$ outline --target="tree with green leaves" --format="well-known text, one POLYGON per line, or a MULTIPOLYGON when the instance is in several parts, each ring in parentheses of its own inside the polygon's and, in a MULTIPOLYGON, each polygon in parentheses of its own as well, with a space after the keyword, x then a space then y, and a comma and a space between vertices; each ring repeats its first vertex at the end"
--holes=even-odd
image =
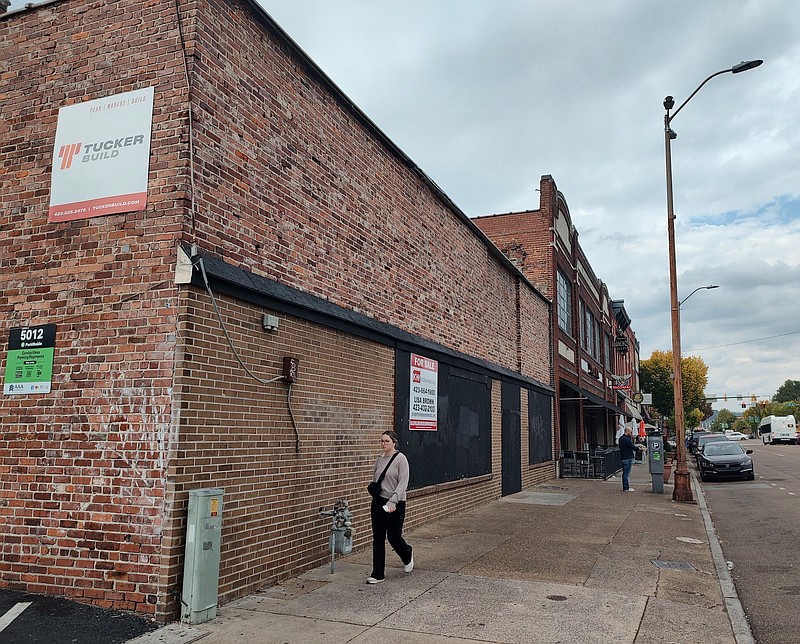
POLYGON ((699 408, 695 408, 685 413, 685 424, 687 431, 694 428, 699 426, 701 422, 706 418, 703 413, 699 408))
POLYGON ((763 417, 771 415, 778 416, 795 415, 797 418, 799 407, 795 401, 783 402, 769 402, 765 401, 754 404, 746 409, 743 413, 743 417, 756 427, 763 417))
POLYGON ((800 400, 800 381, 788 379, 778 389, 772 400, 774 402, 779 402, 783 403, 796 401, 800 400))
POLYGON ((711 426, 711 431, 716 432, 721 432, 727 429, 731 429, 737 419, 734 413, 727 409, 723 409, 718 412, 716 417, 711 426))
MULTIPOLYGON (((669 419, 670 426, 674 429, 674 396, 672 374, 672 353, 668 351, 653 351, 650 358, 640 363, 640 379, 642 390, 653 394, 653 405, 660 414, 669 419)), ((708 368, 701 358, 696 356, 690 356, 681 359, 684 408, 684 414, 686 421, 686 427, 691 428, 710 416, 710 406, 706 403, 704 390, 707 383, 708 368), (696 415, 692 410, 697 410, 696 415)))
POLYGON ((753 428, 748 421, 743 418, 737 418, 734 422, 732 426, 732 431, 737 431, 743 434, 747 435, 753 433, 753 428))

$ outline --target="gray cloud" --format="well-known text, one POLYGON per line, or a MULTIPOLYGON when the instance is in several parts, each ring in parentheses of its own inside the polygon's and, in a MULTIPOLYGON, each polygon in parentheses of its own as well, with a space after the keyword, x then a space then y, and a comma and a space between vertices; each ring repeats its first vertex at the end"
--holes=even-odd
POLYGON ((702 285, 719 284, 719 289, 697 292, 682 308, 682 338, 685 349, 732 345, 698 352, 710 367, 708 392, 770 395, 788 378, 800 378, 793 358, 800 349, 800 333, 751 343, 757 338, 800 331, 798 248, 800 244, 800 165, 796 161, 800 132, 797 127, 800 98, 800 16, 791 0, 674 2, 667 7, 653 3, 505 0, 371 1, 261 0, 263 6, 357 104, 471 216, 538 207, 538 176, 551 173, 567 199, 586 255, 615 298, 625 298, 644 356, 671 346, 667 260, 662 100, 671 93, 679 104, 710 74, 745 59, 764 58, 765 64, 754 71, 712 79, 674 121, 673 163, 680 298, 702 285))
POLYGON ((662 100, 671 93, 679 104, 710 74, 746 59, 763 58, 766 64, 752 71, 712 79, 674 120, 673 161, 679 291, 682 298, 698 286, 715 282, 721 288, 697 293, 682 308, 682 338, 685 349, 732 345, 698 352, 709 366, 709 392, 771 395, 787 378, 799 379, 800 327, 800 163, 796 162, 800 141, 800 14, 793 0, 677 0, 673 2, 503 0, 259 0, 264 8, 372 120, 428 174, 470 216, 537 208, 539 176, 551 173, 565 195, 586 254, 615 299, 624 298, 645 359, 655 349, 670 349, 662 100), (747 341, 787 333, 771 340, 747 341))

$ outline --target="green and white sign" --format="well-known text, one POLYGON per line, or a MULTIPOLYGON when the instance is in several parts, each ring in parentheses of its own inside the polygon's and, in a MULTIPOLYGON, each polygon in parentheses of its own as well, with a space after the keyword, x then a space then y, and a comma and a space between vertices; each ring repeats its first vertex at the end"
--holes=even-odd
POLYGON ((51 389, 56 324, 10 329, 3 393, 11 395, 49 393, 51 389))

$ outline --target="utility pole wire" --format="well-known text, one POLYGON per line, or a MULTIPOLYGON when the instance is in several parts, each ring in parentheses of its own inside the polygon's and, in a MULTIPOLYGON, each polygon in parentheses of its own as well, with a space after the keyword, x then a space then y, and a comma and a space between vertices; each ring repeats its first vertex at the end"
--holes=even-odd
POLYGON ((690 353, 707 350, 743 344, 778 338, 800 333, 800 329, 792 332, 770 336, 737 342, 706 347, 696 348, 684 351, 684 353, 690 353))

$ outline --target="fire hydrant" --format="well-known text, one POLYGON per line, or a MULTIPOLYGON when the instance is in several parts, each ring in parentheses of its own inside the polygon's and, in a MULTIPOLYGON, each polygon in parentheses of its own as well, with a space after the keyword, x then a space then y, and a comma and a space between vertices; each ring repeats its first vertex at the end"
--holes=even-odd
POLYGON ((352 516, 349 509, 349 501, 340 499, 335 502, 333 510, 327 511, 323 508, 319 508, 319 513, 320 517, 332 516, 332 522, 331 533, 329 539, 329 549, 331 556, 331 574, 335 573, 335 554, 348 554, 352 551, 354 530, 352 527, 352 516))

